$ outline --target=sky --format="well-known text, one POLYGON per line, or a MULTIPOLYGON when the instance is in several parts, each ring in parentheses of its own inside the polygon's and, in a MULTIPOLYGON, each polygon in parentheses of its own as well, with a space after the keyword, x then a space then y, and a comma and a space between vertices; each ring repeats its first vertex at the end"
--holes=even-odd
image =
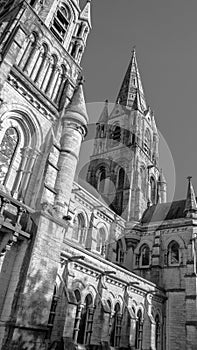
MULTIPOLYGON (((191 175, 193 179, 193 184, 197 194, 197 54, 197 0, 164 0, 92 0, 92 30, 89 36, 85 53, 82 61, 83 73, 85 77, 85 90, 86 100, 88 104, 99 102, 101 107, 106 98, 112 103, 115 101, 131 56, 132 47, 136 45, 137 58, 147 102, 154 111, 158 129, 169 148, 173 160, 162 166, 171 190, 173 181, 177 184, 174 199, 185 198, 187 189, 187 176, 191 175), (173 171, 165 170, 164 165, 167 169, 174 163, 175 169, 175 181, 173 177, 173 171)), ((91 124, 97 117, 93 111, 89 116, 91 124)), ((82 0, 81 5, 85 2, 82 0)))

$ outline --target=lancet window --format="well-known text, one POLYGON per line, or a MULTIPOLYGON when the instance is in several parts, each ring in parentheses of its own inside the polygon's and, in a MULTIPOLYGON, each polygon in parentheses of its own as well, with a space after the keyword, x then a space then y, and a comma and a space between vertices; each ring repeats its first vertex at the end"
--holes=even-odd
POLYGON ((6 130, 0 146, 0 181, 3 185, 4 184, 13 164, 13 163, 16 153, 17 148, 19 144, 19 136, 18 131, 13 127, 11 127, 6 130))
POLYGON ((120 306, 118 302, 115 306, 114 310, 114 314, 112 318, 111 332, 110 337, 110 345, 113 347, 119 347, 120 343, 121 335, 121 331, 122 315, 120 311, 120 306))
POLYGON ((136 327, 135 345, 135 346, 137 350, 141 350, 142 348, 143 329, 142 312, 140 309, 137 314, 136 327))
POLYGON ((86 345, 90 344, 92 330, 93 320, 94 310, 93 303, 93 299, 91 295, 92 294, 88 294, 85 299, 85 305, 81 313, 81 318, 79 327, 79 331, 77 341, 78 344, 82 344, 86 345))
POLYGON ((61 4, 58 8, 56 13, 53 19, 52 23, 51 28, 50 28, 52 32, 60 42, 63 42, 65 38, 68 28, 70 24, 71 18, 71 12, 69 7, 65 4, 61 4))

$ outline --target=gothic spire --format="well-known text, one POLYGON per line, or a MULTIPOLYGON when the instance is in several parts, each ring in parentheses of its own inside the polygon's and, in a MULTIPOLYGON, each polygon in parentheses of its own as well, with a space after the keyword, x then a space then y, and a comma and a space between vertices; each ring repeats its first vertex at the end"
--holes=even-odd
POLYGON ((86 106, 83 89, 83 82, 84 82, 83 78, 81 78, 75 90, 72 98, 65 110, 65 114, 70 113, 70 112, 76 115, 77 118, 84 119, 88 124, 88 116, 86 106))
POLYGON ((88 22, 90 29, 91 27, 91 3, 90 5, 91 1, 92 0, 87 0, 87 1, 80 15, 80 19, 81 19, 88 22))
POLYGON ((116 101, 117 103, 127 107, 131 109, 136 109, 136 108, 142 111, 143 112, 148 109, 147 108, 147 104, 145 98, 143 87, 140 74, 139 71, 136 56, 136 51, 134 47, 132 51, 132 56, 126 73, 116 101))
POLYGON ((195 213, 197 216, 197 205, 196 198, 192 182, 191 179, 193 178, 190 176, 188 176, 188 187, 186 200, 185 207, 185 213, 187 217, 191 217, 195 216, 195 213))
POLYGON ((109 114, 108 113, 108 100, 106 100, 105 103, 104 107, 99 119, 97 124, 101 124, 101 123, 103 124, 107 124, 109 114))

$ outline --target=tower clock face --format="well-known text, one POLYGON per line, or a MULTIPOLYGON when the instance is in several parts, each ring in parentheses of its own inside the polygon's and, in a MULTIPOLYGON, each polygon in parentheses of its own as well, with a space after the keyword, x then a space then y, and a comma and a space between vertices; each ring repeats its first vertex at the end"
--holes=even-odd
POLYGON ((9 12, 14 4, 15 0, 0 0, 0 16, 5 15, 9 12))

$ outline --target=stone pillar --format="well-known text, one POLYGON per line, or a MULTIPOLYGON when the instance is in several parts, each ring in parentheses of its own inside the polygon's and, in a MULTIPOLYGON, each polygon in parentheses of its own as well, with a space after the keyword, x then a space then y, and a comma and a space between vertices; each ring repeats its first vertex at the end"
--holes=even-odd
POLYGON ((85 129, 78 124, 78 123, 73 121, 69 121, 64 117, 63 123, 63 127, 61 141, 60 139, 61 149, 58 164, 59 172, 57 176, 55 188, 57 193, 55 200, 55 205, 59 207, 60 212, 66 212, 69 206, 69 202, 71 194, 73 182, 77 165, 82 139, 85 133, 85 129))
POLYGON ((32 44, 32 49, 30 54, 29 52, 29 57, 28 57, 26 62, 23 68, 24 72, 28 75, 31 75, 34 68, 41 53, 40 52, 40 44, 36 42, 35 42, 33 43, 32 44))

